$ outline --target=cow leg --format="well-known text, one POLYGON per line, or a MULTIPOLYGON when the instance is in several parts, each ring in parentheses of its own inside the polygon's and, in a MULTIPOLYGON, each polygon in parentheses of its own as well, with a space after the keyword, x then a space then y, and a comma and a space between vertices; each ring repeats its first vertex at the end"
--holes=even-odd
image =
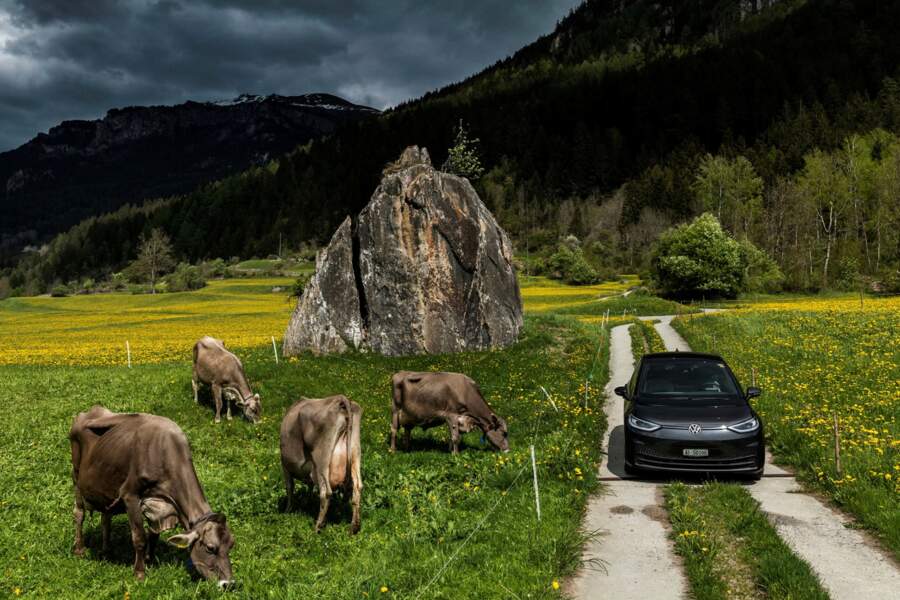
POLYGON ((129 520, 135 557, 134 562, 134 576, 139 580, 143 580, 145 576, 145 533, 143 525, 143 517, 140 506, 140 498, 134 495, 128 495, 123 498, 129 520))
POLYGON ((215 423, 220 423, 221 419, 221 414, 222 402, 223 398, 222 387, 217 383, 213 383, 211 386, 212 390, 212 394, 214 399, 215 405, 215 423))
POLYGON ((450 447, 451 452, 455 455, 459 453, 459 447, 460 435, 458 423, 455 418, 451 418, 448 422, 449 427, 451 436, 450 447))
POLYGON ((399 429, 400 425, 400 416, 399 411, 395 404, 392 408, 391 433, 390 442, 390 451, 395 453, 396 449, 396 441, 397 433, 399 429))
POLYGON ((199 404, 199 399, 198 395, 199 387, 196 370, 195 370, 192 376, 191 382, 194 396, 194 400, 195 404, 199 404))
POLYGON ((353 450, 351 458, 352 492, 352 511, 351 534, 356 534, 360 529, 360 515, 361 493, 363 486, 361 476, 361 464, 360 450, 358 444, 353 450))
POLYGON ((288 513, 292 511, 293 507, 294 485, 294 480, 293 476, 283 464, 283 474, 286 491, 287 499, 285 507, 285 512, 288 513))
POLYGON ((109 545, 111 521, 111 515, 107 513, 101 513, 101 525, 102 539, 101 552, 105 555, 108 553, 109 545))
POLYGON ((75 502, 73 512, 73 516, 75 528, 75 539, 73 549, 73 553, 77 556, 83 556, 85 551, 83 536, 84 503, 80 493, 76 487, 74 492, 75 496, 75 502))
POLYGON ((405 431, 404 436, 404 446, 406 450, 409 450, 411 446, 411 433, 413 426, 411 425, 407 425, 403 427, 405 431))
POLYGON ((232 414, 231 407, 232 403, 229 395, 224 395, 224 400, 226 407, 226 412, 227 420, 232 420, 232 414))
POLYGON ((156 558, 156 551, 157 543, 160 537, 158 533, 154 533, 152 530, 147 533, 147 545, 146 558, 147 562, 151 563, 155 562, 156 558))
POLYGON ((331 494, 332 493, 329 482, 326 468, 326 473, 323 477, 320 473, 318 480, 320 503, 320 508, 315 527, 316 534, 318 533, 324 525, 328 510, 331 494))

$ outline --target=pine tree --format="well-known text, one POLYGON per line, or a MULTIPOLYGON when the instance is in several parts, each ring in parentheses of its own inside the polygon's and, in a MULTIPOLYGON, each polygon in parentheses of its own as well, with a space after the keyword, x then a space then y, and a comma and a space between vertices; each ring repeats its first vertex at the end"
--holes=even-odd
POLYGON ((462 120, 460 120, 456 135, 454 146, 449 149, 448 156, 441 169, 442 171, 467 178, 471 181, 475 181, 481 177, 484 171, 480 158, 479 138, 470 139, 462 120))

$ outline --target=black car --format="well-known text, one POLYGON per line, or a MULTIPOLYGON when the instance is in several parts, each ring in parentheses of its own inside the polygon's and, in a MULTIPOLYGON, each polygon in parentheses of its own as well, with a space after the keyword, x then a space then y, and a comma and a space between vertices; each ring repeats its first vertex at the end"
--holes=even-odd
POLYGON ((749 403, 749 399, 760 395, 759 388, 749 387, 744 393, 732 371, 719 355, 688 352, 664 352, 644 355, 627 386, 617 387, 614 392, 625 399, 624 421, 625 471, 631 474, 648 471, 728 473, 761 477, 764 469, 765 451, 762 422, 749 403))

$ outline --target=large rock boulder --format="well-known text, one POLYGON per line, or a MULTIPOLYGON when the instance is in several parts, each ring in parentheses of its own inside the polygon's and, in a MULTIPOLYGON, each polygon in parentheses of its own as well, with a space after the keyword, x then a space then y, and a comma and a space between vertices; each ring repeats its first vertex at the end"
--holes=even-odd
POLYGON ((348 216, 334 234, 327 248, 317 255, 316 272, 307 284, 290 320, 283 342, 283 353, 288 356, 296 354, 306 349, 311 349, 317 352, 342 352, 351 347, 359 348, 363 338, 363 323, 353 265, 352 221, 348 216))
POLYGON ((307 349, 317 352, 339 352, 351 347, 371 350, 388 355, 455 352, 505 346, 515 342, 522 325, 522 308, 509 239, 466 179, 434 170, 426 150, 412 147, 385 169, 384 177, 351 232, 349 219, 341 225, 328 247, 317 257, 317 271, 300 300, 285 334, 284 353, 288 355, 307 349))

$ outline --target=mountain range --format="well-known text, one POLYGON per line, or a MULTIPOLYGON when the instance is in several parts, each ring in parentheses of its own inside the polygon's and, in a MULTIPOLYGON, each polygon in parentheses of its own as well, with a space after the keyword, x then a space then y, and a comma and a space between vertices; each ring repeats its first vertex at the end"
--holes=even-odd
POLYGON ((112 211, 126 204, 188 192, 209 181, 265 163, 314 138, 334 132, 343 123, 376 115, 379 111, 326 94, 291 96, 245 94, 228 102, 188 102, 174 106, 129 107, 109 110, 102 119, 65 121, 17 148, 0 154, 0 210, 4 217, 0 226, 0 238, 13 247, 42 240, 73 225, 87 217, 112 211))

